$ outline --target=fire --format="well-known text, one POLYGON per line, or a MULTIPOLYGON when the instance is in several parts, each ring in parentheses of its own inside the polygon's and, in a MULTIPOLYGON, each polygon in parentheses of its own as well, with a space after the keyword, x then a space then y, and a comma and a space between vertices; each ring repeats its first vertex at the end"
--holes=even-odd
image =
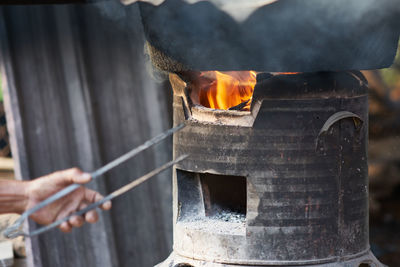
POLYGON ((300 73, 298 72, 280 72, 276 73, 276 75, 295 75, 300 73))
MULTIPOLYGON (((191 92, 190 95, 192 102, 209 108, 227 110, 232 109, 244 111, 249 111, 255 86, 257 82, 256 77, 258 72, 252 71, 229 71, 225 72, 219 71, 207 71, 197 72, 193 71, 184 74, 189 79, 191 92)), ((278 72, 271 74, 275 75, 295 75, 299 72, 278 72)))
POLYGON ((192 87, 191 99, 197 99, 200 105, 214 109, 222 109, 226 110, 231 109, 236 109, 246 111, 250 110, 251 101, 256 83, 256 77, 257 73, 254 71, 232 71, 228 72, 212 71, 198 72, 196 79, 192 83, 191 89, 192 87))

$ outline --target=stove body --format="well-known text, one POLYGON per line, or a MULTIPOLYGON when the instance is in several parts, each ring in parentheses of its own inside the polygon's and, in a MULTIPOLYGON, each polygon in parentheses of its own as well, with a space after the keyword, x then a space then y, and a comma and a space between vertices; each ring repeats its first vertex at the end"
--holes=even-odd
POLYGON ((175 167, 173 176, 174 200, 174 252, 161 266, 335 266, 357 267, 363 263, 382 267, 369 250, 368 229, 368 183, 367 155, 368 101, 366 81, 360 73, 352 72, 267 76, 259 75, 250 112, 213 110, 191 105, 183 82, 171 79, 174 90, 174 124, 185 122, 187 126, 174 136, 173 152, 175 157, 185 154, 190 154, 189 158, 175 167))

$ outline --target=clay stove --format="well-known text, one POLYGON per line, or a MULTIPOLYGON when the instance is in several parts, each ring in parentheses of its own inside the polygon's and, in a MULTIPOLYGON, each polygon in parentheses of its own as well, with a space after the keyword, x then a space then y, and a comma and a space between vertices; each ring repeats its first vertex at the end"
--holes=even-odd
POLYGON ((194 104, 190 96, 190 82, 173 73, 170 78, 174 91, 174 124, 185 122, 187 127, 174 136, 173 151, 175 158, 184 154, 191 154, 189 159, 177 165, 173 172, 174 250, 168 259, 159 265, 172 267, 185 266, 313 266, 382 266, 370 252, 368 233, 368 185, 367 162, 368 110, 367 82, 360 72, 322 72, 287 75, 258 74, 249 111, 211 109, 194 104))

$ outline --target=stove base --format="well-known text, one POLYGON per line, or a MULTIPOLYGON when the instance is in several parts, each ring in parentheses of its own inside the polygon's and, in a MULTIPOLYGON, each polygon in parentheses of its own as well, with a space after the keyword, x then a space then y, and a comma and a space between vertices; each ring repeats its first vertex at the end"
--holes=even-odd
POLYGON ((262 267, 260 266, 277 267, 289 266, 298 267, 387 267, 387 266, 379 262, 370 250, 367 253, 352 259, 344 260, 339 262, 335 262, 315 264, 299 264, 293 263, 288 265, 274 262, 268 263, 264 265, 243 265, 233 264, 235 265, 227 264, 217 263, 191 259, 177 255, 176 253, 172 252, 168 258, 163 262, 154 267, 241 267, 239 266, 248 267, 262 267))

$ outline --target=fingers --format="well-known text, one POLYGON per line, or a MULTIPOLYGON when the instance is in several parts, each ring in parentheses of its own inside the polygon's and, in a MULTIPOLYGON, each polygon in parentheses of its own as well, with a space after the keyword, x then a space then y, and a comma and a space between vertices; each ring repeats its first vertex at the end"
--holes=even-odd
POLYGON ((59 228, 62 232, 67 233, 71 231, 73 227, 81 227, 84 223, 84 218, 80 216, 72 216, 67 222, 63 222, 59 227, 59 228))
MULTIPOLYGON (((92 203, 97 202, 103 199, 103 196, 97 192, 89 189, 85 189, 85 201, 89 203, 92 203)), ((91 210, 85 214, 85 220, 90 223, 93 223, 97 222, 98 218, 98 215, 96 211, 95 210, 91 210)), ((107 201, 100 206, 103 210, 107 210, 111 208, 111 201, 107 201)))
POLYGON ((100 206, 101 209, 106 210, 110 210, 112 206, 112 205, 111 201, 108 201, 106 202, 100 206))
MULTIPOLYGON (((98 221, 98 215, 96 211, 97 210, 91 210, 84 214, 83 218, 86 222, 90 223, 94 223, 98 221)), ((82 203, 79 208, 79 210, 81 210, 87 207, 89 205, 85 203, 82 203)))
MULTIPOLYGON (((61 210, 58 214, 56 220, 66 217, 76 211, 84 209, 89 205, 93 203, 97 202, 103 199, 102 195, 95 191, 84 187, 82 187, 76 191, 72 193, 65 199, 65 203, 61 210)), ((90 223, 94 223, 98 221, 99 216, 96 210, 90 210, 82 216, 73 216, 59 226, 60 230, 64 232, 70 232, 73 227, 80 227, 86 222, 90 223)), ((107 210, 111 208, 111 201, 107 201, 100 206, 102 209, 107 210)))
POLYGON ((71 231, 73 227, 81 227, 84 223, 84 218, 80 216, 73 216, 67 221, 62 223, 59 227, 59 228, 62 232, 67 233, 71 231))
POLYGON ((81 216, 72 216, 68 221, 71 226, 74 227, 81 227, 84 223, 84 218, 81 216))
MULTIPOLYGON (((59 227, 59 228, 62 232, 67 233, 71 232, 73 227, 79 228, 83 225, 85 221, 89 223, 95 223, 97 222, 99 218, 98 214, 96 210, 92 210, 83 215, 85 216, 84 217, 80 216, 72 216, 67 222, 63 222, 59 227)), ((86 205, 82 205, 82 209, 86 207, 88 205, 84 204, 86 205)))
MULTIPOLYGON (((103 196, 97 192, 89 189, 85 189, 85 201, 89 203, 93 203, 99 201, 103 199, 103 196)), ((108 210, 111 209, 112 205, 111 201, 108 201, 104 203, 99 207, 104 210, 108 210)))
MULTIPOLYGON (((73 216, 67 221, 62 223, 59 227, 59 228, 62 232, 67 233, 71 231, 74 225, 79 225, 80 223, 79 218, 75 218, 80 216, 73 216)), ((68 206, 68 203, 66 206, 64 205, 61 210, 58 214, 56 218, 53 220, 56 221, 62 219, 68 216, 73 213, 76 208, 78 208, 79 207, 68 206)))
POLYGON ((97 222, 99 217, 98 216, 98 212, 97 214, 96 210, 92 210, 90 211, 85 214, 85 218, 86 222, 91 223, 95 223, 97 222))
POLYGON ((77 175, 72 178, 74 184, 75 183, 80 184, 84 184, 90 182, 90 181, 92 178, 90 174, 88 173, 82 173, 79 175, 77 175))
POLYGON ((91 179, 91 175, 88 173, 83 172, 83 171, 78 168, 73 168, 62 171, 61 170, 63 177, 64 175, 64 179, 70 183, 84 184, 89 182, 91 179))
MULTIPOLYGON (((59 227, 60 230, 65 233, 71 232, 72 228, 75 227, 79 228, 83 225, 85 221, 89 223, 94 223, 98 221, 98 215, 96 211, 95 210, 91 210, 82 216, 75 215, 70 218, 67 222, 63 222, 59 227)), ((87 203, 83 203, 79 206, 79 210, 81 210, 87 207, 87 203)))
POLYGON ((68 185, 73 183, 82 184, 88 183, 91 179, 91 177, 89 173, 84 172, 78 168, 72 168, 64 170, 55 172, 50 175, 49 175, 54 183, 56 183, 62 185, 68 185))
POLYGON ((59 227, 59 228, 62 232, 67 233, 71 231, 72 230, 72 226, 68 223, 70 222, 63 222, 59 227))

